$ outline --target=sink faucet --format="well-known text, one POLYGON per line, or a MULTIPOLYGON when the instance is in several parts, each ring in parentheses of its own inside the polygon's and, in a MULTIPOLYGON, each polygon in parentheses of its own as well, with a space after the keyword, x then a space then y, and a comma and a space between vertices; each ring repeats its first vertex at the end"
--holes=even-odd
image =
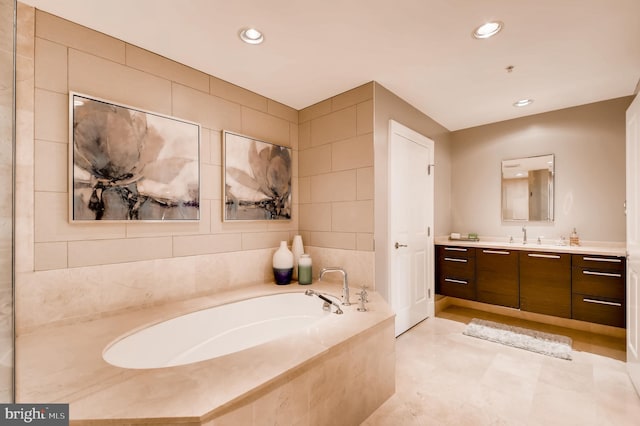
POLYGON ((319 280, 322 280, 323 275, 328 272, 338 272, 342 273, 343 277, 342 304, 346 306, 350 305, 349 297, 349 293, 348 280, 346 271, 342 268, 338 267, 327 267, 322 269, 321 270, 319 276, 319 280))
POLYGON ((526 226, 524 226, 522 227, 523 237, 523 244, 527 244, 527 235, 526 226))

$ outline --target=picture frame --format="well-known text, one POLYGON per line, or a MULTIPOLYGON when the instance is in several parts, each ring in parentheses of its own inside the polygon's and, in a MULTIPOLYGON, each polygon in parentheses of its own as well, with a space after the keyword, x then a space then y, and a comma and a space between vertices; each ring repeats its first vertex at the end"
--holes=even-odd
POLYGON ((291 220, 292 210, 292 148, 263 141, 233 132, 224 130, 223 135, 223 221, 227 222, 236 221, 283 221, 291 220))
POLYGON ((196 123, 71 91, 69 97, 69 212, 70 223, 107 222, 191 222, 200 220, 200 144, 201 126, 196 123))

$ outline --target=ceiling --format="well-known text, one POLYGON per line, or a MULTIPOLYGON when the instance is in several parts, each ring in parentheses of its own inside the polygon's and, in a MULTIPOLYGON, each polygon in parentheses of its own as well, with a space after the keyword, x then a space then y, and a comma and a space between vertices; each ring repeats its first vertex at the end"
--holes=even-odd
POLYGON ((640 0, 236 0, 20 0, 40 9, 92 28, 228 81, 297 109, 301 109, 372 80, 381 84, 451 131, 528 115, 634 94, 640 77, 640 0), (504 21, 504 30, 492 39, 476 40, 471 35, 472 29, 489 20, 504 21), (259 46, 242 44, 237 34, 240 28, 252 25, 265 33, 265 42, 259 46), (517 109, 511 105, 520 98, 534 98, 533 105, 517 109), (515 66, 510 74, 505 68, 515 66))

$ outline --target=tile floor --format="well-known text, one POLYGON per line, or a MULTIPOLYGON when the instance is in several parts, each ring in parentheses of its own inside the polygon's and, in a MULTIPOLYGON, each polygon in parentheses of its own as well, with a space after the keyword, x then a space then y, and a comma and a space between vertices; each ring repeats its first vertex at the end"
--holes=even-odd
POLYGON ((428 425, 544 425, 617 426, 640 425, 640 400, 626 373, 625 364, 619 360, 619 342, 604 338, 604 343, 597 339, 595 344, 586 336, 581 336, 577 345, 583 347, 579 351, 574 343, 573 361, 568 361, 554 358, 462 335, 466 322, 479 311, 465 312, 465 308, 450 307, 433 318, 428 319, 402 335, 396 340, 396 393, 364 422, 364 426, 390 425, 397 426, 428 425), (586 351, 598 352, 602 349, 612 351, 605 356, 586 351))

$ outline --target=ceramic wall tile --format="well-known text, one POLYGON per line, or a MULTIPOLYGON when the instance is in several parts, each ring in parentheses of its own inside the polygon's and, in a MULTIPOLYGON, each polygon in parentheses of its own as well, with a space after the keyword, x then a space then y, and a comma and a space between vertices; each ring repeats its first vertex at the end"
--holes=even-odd
POLYGON ((316 147, 299 152, 299 177, 311 176, 323 173, 331 172, 331 145, 325 145, 323 146, 316 147))
POLYGON ((332 110, 335 111, 373 99, 373 83, 367 83, 363 85, 342 93, 331 98, 332 110))
POLYGON ((59 192, 67 192, 69 184, 68 177, 69 169, 68 165, 69 153, 69 145, 66 143, 50 142, 42 140, 35 140, 35 164, 39 165, 35 169, 34 186, 36 191, 59 192))
POLYGON ((301 229, 312 231, 331 231, 331 203, 314 203, 312 204, 303 204, 299 206, 300 212, 300 225, 301 229))
POLYGON ((347 171, 337 172, 311 176, 310 180, 311 202, 318 203, 336 201, 351 201, 356 199, 357 177, 356 170, 349 170, 347 171))
POLYGON ((67 47, 41 38, 35 38, 35 85, 39 88, 64 94, 68 92, 67 82, 68 78, 67 73, 67 47))
POLYGON ((171 237, 157 237, 153 238, 140 238, 109 240, 81 241, 70 241, 68 244, 68 259, 69 267, 87 266, 139 261, 144 260, 170 258, 173 254, 171 237))
POLYGON ((241 132, 241 107, 240 105, 224 99, 204 93, 177 83, 173 83, 172 96, 172 107, 173 115, 198 123, 207 128, 213 130, 229 130, 237 132, 241 132))
POLYGON ((213 235, 187 236, 173 236, 173 256, 189 256, 242 250, 242 239, 240 234, 211 234, 213 235))
POLYGON ((331 99, 325 100, 305 108, 299 111, 299 123, 303 123, 330 113, 332 111, 331 106, 331 99))
POLYGON ((171 107, 172 91, 171 82, 161 78, 91 54, 73 49, 69 49, 69 66, 68 70, 69 90, 104 99, 116 103, 144 110, 167 115, 172 115, 171 107))
POLYGON ((336 202, 332 203, 332 230, 339 232, 374 232, 373 200, 366 200, 364 201, 356 201, 336 202))
POLYGON ((36 35, 41 38, 46 39, 76 49, 98 55, 111 61, 121 63, 125 63, 125 43, 121 41, 85 27, 40 10, 36 10, 37 21, 36 30, 36 35))
POLYGON ((35 89, 35 113, 36 117, 34 126, 36 139, 65 143, 69 140, 69 99, 68 95, 40 89, 35 89))
POLYGON ((361 168, 357 169, 357 200, 370 200, 374 199, 374 167, 368 167, 366 168, 361 168))
POLYGON ((290 137, 289 122, 281 118, 277 117, 244 106, 241 108, 242 120, 242 128, 241 133, 253 138, 267 142, 285 146, 291 147, 290 137))
POLYGON ((373 134, 369 133, 345 140, 333 143, 332 146, 332 171, 346 170, 373 166, 374 159, 373 154, 373 134))
POLYGON ((126 65, 133 68, 188 86, 206 93, 209 91, 209 76, 202 72, 176 62, 146 50, 130 44, 126 44, 126 65))
POLYGON ((373 126, 374 118, 374 110, 373 99, 368 101, 364 102, 357 105, 357 134, 360 135, 368 133, 372 133, 374 130, 373 126))
POLYGON ((210 79, 210 94, 259 111, 266 112, 268 111, 268 100, 267 98, 256 93, 218 78, 211 76, 210 79))
POLYGON ((312 146, 317 146, 332 142, 349 138, 356 135, 356 107, 354 106, 325 115, 311 121, 311 140, 312 146))
POLYGON ((298 124, 298 111, 290 107, 276 101, 267 98, 267 112, 271 115, 279 117, 296 125, 298 124))

